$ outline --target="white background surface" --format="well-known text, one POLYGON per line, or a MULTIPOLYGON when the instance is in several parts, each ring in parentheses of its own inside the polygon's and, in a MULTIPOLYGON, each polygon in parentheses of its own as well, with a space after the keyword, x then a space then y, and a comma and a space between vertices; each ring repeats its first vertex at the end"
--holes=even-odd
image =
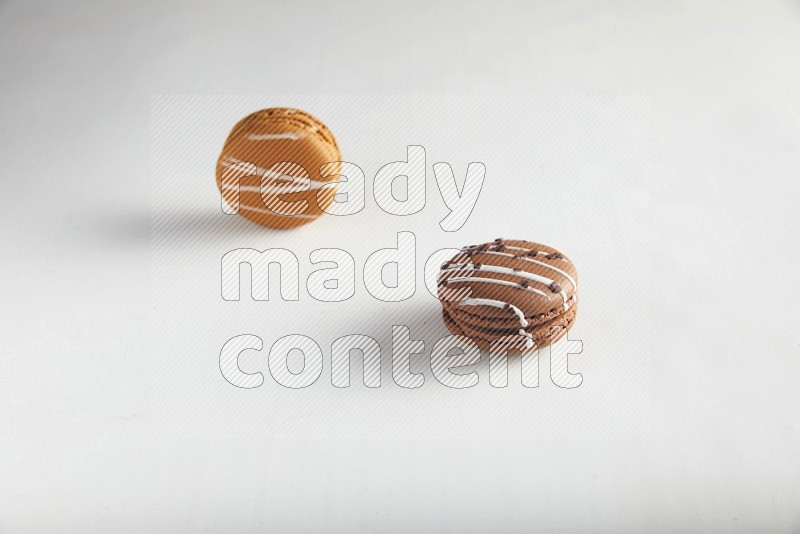
MULTIPOLYGON (((651 205, 648 169, 649 127, 647 101, 641 97, 313 97, 291 96, 227 97, 177 97, 155 97, 153 108, 153 215, 151 260, 153 396, 157 434, 190 437, 405 438, 537 439, 644 436, 649 419, 649 350, 651 205), (496 236, 528 235, 540 242, 557 243, 580 269, 580 319, 569 337, 584 340, 583 353, 572 360, 571 370, 586 374, 588 383, 573 391, 560 391, 550 382, 549 369, 540 361, 542 392, 522 388, 518 358, 511 361, 509 390, 492 389, 488 381, 488 356, 478 368, 484 379, 472 391, 448 390, 430 372, 433 345, 449 333, 441 319, 441 306, 422 284, 425 261, 438 250, 489 241, 496 236), (345 160, 358 163, 368 177, 367 206, 357 214, 321 220, 292 231, 266 230, 222 213, 212 172, 230 125, 266 102, 290 102, 315 112, 336 129, 345 160), (282 301, 276 276, 270 283, 269 302, 251 300, 249 273, 240 281, 240 302, 224 301, 220 294, 220 260, 226 252, 241 248, 290 250, 300 261, 300 288, 298 301, 282 301), (381 166, 405 157, 408 144, 425 146, 428 178, 425 207, 414 215, 396 216, 381 210, 373 196, 372 179, 381 166), (372 252, 397 245, 397 232, 414 233, 416 254, 415 294, 402 302, 385 302, 367 293, 363 266, 372 252), (306 391, 284 390, 270 376, 266 359, 274 340, 293 333, 309 336, 324 348, 325 373, 306 391), (487 172, 479 199, 462 229, 445 233, 438 224, 448 212, 429 166, 446 159, 462 183, 468 162, 481 161, 487 172), (380 391, 364 387, 360 358, 354 358, 350 391, 331 386, 330 346, 336 338, 351 334, 370 335, 383 346, 383 379, 380 391), (319 248, 345 249, 355 259, 356 294, 342 302, 321 302, 311 297, 305 283, 313 269, 308 254, 319 248), (240 333, 261 336, 267 350, 243 355, 240 362, 246 372, 263 372, 269 380, 260 390, 242 391, 221 379, 219 353, 224 343, 240 333), (421 390, 406 391, 392 380, 392 325, 409 327, 413 338, 425 340, 425 352, 413 360, 412 371, 427 374, 421 390)), ((435 286, 439 266, 454 255, 452 249, 434 259, 428 282, 435 286)), ((581 352, 581 343, 563 343, 558 350, 581 352)), ((568 383, 561 370, 553 382, 568 383)), ((256 272, 258 286, 265 283, 262 272, 256 272)), ((404 257, 403 272, 411 271, 404 257)))
MULTIPOLYGON (((797 267, 798 183, 800 7, 790 2, 672 4, 622 2, 603 6, 575 3, 349 5, 302 3, 293 6, 143 3, 124 11, 105 4, 5 3, 0 4, 0 83, 4 172, 2 354, 0 389, 0 532, 77 531, 417 530, 694 531, 795 531, 800 528, 797 393, 800 353, 797 267), (355 421, 360 410, 387 433, 324 424, 310 429, 297 420, 258 435, 244 431, 248 418, 227 437, 187 424, 168 434, 163 423, 182 406, 164 407, 151 371, 161 369, 151 298, 150 104, 152 95, 168 93, 223 94, 472 93, 640 95, 649 105, 647 169, 649 215, 647 320, 650 334, 632 344, 610 322, 629 313, 623 300, 587 299, 575 329, 585 348, 577 360, 586 384, 564 393, 545 381, 541 388, 496 394, 487 388, 462 391, 463 406, 432 380, 407 399, 406 421, 377 417, 397 390, 335 392, 324 379, 298 403, 324 396, 339 421, 355 421), (494 404, 481 409, 472 434, 432 424, 482 399, 494 404), (640 365, 629 385, 619 362, 640 365), (399 430, 421 423, 419 435, 399 430), (622 338, 613 348, 605 335, 622 338)), ((529 230, 527 221, 501 223, 487 238, 521 233, 564 248, 575 259, 588 291, 602 296, 608 286, 587 273, 606 268, 567 227, 549 218, 529 230)), ((264 403, 279 391, 268 382, 248 405, 258 426, 296 410, 266 412, 264 403)), ((383 138, 375 148, 357 149, 383 163, 399 158, 406 139, 383 138)), ((436 230, 443 246, 483 239, 478 217, 452 238, 436 230)), ((175 353, 178 362, 195 357, 203 368, 219 349, 215 339, 197 345, 210 354, 175 353)), ((427 228, 444 213, 433 195, 419 226, 427 228)), ((443 130, 428 135, 458 172, 459 158, 448 155, 443 130)), ((484 143, 480 129, 457 132, 461 143, 484 143)), ((487 174, 486 199, 503 191, 487 174)), ((518 155, 526 140, 508 139, 509 150, 518 155)), ((197 188, 209 190, 211 176, 197 176, 197 188)), ((270 333, 247 326, 268 343, 270 333)), ((343 125, 342 136, 364 135, 343 125)))

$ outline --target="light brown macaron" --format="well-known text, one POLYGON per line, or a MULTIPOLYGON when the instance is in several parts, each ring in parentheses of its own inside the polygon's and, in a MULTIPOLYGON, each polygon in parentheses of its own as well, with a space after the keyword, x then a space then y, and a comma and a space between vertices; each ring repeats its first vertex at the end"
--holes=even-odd
POLYGON ((251 114, 238 122, 228 136, 216 165, 216 181, 224 202, 225 212, 238 214, 258 224, 275 228, 289 228, 306 224, 318 218, 334 200, 341 164, 341 155, 334 136, 322 122, 307 112, 292 108, 269 108, 251 114))
POLYGON ((506 350, 510 353, 519 353, 549 345, 564 336, 574 323, 577 311, 577 272, 571 261, 555 248, 527 241, 498 239, 492 242, 465 247, 449 261, 443 264, 438 277, 439 297, 443 306, 443 318, 446 326, 453 334, 465 336, 475 341, 482 350, 506 350))

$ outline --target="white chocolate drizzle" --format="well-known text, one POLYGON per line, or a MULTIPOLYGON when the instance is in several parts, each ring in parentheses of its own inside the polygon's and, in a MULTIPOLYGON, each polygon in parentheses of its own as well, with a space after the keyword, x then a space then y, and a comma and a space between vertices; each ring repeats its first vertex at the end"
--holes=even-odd
POLYGON ((481 298, 468 298, 459 302, 459 305, 476 306, 488 306, 503 309, 510 309, 518 317, 520 324, 523 328, 529 325, 522 311, 517 307, 509 303, 500 300, 481 298))
POLYGON ((283 214, 270 210, 249 205, 240 205, 238 209, 241 211, 247 211, 259 213, 264 213, 274 215, 281 217, 306 218, 316 218, 320 215, 309 214, 305 214, 300 212, 296 213, 291 213, 283 214))
POLYGON ((525 287, 518 283, 505 280, 489 278, 475 277, 454 277, 452 278, 442 279, 447 283, 470 282, 489 283, 513 287, 535 293, 546 298, 548 301, 551 298, 544 292, 529 286, 525 287))
MULTIPOLYGON (((547 268, 565 277, 570 283, 577 292, 577 284, 573 278, 566 272, 554 266, 526 257, 521 257, 513 254, 509 254, 497 251, 488 250, 479 252, 481 254, 488 254, 501 256, 528 262, 547 268)), ((513 247, 504 247, 510 249, 513 247)))
POLYGON ((262 177, 278 179, 287 177, 287 176, 295 180, 304 180, 325 184, 335 183, 330 181, 319 180, 305 176, 297 176, 280 173, 265 168, 259 167, 251 162, 246 161, 227 156, 220 161, 221 165, 226 168, 240 164, 252 164, 255 169, 262 177))
MULTIPOLYGON (((549 286, 553 284, 554 280, 528 272, 505 267, 495 266, 482 264, 478 267, 474 264, 452 264, 441 271, 456 270, 462 270, 462 269, 474 271, 490 272, 498 274, 502 274, 526 279, 549 286)), ((568 297, 562 289, 559 293, 562 297, 564 310, 568 309, 568 297)))
POLYGON ((304 136, 300 134, 292 133, 286 132, 288 133, 268 134, 249 134, 247 139, 253 141, 276 140, 298 140, 304 136))
POLYGON ((264 184, 260 186, 252 186, 240 185, 237 183, 221 183, 220 188, 227 190, 237 190, 241 192, 259 192, 279 194, 299 192, 303 192, 320 189, 326 185, 325 183, 312 183, 308 180, 303 181, 299 178, 293 182, 288 181, 284 182, 278 181, 271 184, 264 184))
POLYGON ((525 338, 525 344, 526 348, 531 348, 533 345, 532 335, 523 329, 528 326, 528 322, 525 317, 523 312, 517 307, 512 304, 502 301, 493 299, 477 298, 468 298, 457 303, 461 306, 488 306, 503 309, 510 309, 517 317, 521 327, 518 331, 519 335, 525 338))

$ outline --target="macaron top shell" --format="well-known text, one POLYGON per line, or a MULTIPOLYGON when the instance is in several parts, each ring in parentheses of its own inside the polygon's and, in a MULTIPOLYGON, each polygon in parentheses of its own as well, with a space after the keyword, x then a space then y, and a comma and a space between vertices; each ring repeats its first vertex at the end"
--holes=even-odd
POLYGON ((301 137, 316 138, 321 146, 334 149, 334 153, 338 154, 338 145, 333 135, 324 123, 309 113, 295 108, 269 108, 252 113, 238 122, 231 131, 228 140, 238 139, 243 135, 249 136, 254 135, 285 134, 288 139, 292 133, 301 137))

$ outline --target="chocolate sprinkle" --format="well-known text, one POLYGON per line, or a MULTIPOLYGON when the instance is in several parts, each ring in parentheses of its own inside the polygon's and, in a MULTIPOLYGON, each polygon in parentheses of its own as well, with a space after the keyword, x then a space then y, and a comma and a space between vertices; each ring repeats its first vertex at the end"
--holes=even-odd
POLYGON ((562 289, 558 283, 554 281, 549 285, 549 289, 554 293, 558 293, 562 291, 562 289))

